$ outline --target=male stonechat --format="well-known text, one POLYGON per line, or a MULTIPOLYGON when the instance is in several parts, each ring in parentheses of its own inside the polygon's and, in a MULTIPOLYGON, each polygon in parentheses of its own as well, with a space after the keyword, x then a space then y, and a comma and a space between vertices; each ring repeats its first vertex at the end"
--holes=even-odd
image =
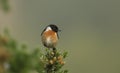
POLYGON ((55 24, 51 24, 49 25, 45 28, 41 34, 41 39, 44 46, 48 48, 52 48, 53 50, 57 49, 55 48, 59 38, 58 33, 58 31, 60 31, 56 25, 55 24))

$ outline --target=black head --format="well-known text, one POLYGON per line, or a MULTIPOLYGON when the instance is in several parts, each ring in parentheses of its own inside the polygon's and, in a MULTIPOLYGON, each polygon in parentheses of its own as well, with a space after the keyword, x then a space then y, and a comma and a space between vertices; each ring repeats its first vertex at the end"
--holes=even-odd
POLYGON ((52 30, 56 32, 60 31, 59 30, 57 26, 53 24, 51 24, 47 26, 50 27, 51 27, 52 30))
POLYGON ((46 30, 49 26, 53 31, 57 32, 62 30, 59 30, 57 26, 55 24, 51 24, 49 25, 42 31, 41 36, 45 30, 46 32, 46 30))

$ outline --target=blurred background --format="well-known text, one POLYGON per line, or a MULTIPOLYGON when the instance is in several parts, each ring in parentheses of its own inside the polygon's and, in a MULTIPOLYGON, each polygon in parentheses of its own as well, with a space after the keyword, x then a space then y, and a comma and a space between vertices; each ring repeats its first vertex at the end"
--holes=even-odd
POLYGON ((7 13, 1 10, 0 11, 0 33, 2 34, 3 30, 7 27, 10 31, 11 35, 19 41, 19 42, 28 44, 29 48, 38 47, 44 48, 42 44, 41 45, 40 35, 43 29, 49 24, 56 24, 62 30, 59 34, 60 38, 57 48, 59 48, 68 51, 68 56, 66 60, 67 60, 65 67, 69 70, 69 73, 76 73, 74 72, 81 73, 120 73, 120 4, 120 0, 8 0, 8 1, 10 8, 9 12, 7 13))

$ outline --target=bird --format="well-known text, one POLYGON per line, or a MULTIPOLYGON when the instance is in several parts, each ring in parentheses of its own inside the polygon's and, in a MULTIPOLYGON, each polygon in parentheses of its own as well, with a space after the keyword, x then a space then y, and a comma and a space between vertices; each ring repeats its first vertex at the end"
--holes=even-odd
POLYGON ((60 29, 56 26, 58 25, 52 24, 48 24, 50 25, 46 26, 44 30, 42 31, 41 36, 42 44, 46 47, 51 49, 52 48, 54 50, 56 50, 56 46, 58 42, 59 36, 58 37, 58 32, 62 30, 58 30, 60 29))

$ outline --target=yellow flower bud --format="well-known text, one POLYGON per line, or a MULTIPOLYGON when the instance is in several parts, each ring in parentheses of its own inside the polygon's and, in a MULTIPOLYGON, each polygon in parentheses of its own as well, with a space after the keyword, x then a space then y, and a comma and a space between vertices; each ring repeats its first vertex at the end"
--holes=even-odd
POLYGON ((54 63, 53 60, 48 61, 51 63, 49 64, 53 64, 54 63))
POLYGON ((64 58, 61 56, 62 55, 58 56, 58 60, 62 60, 64 58))
POLYGON ((51 52, 51 55, 54 55, 54 52, 51 52))
POLYGON ((52 59, 55 61, 58 59, 55 57, 52 59))
POLYGON ((60 64, 64 65, 66 63, 63 61, 61 61, 60 64))

